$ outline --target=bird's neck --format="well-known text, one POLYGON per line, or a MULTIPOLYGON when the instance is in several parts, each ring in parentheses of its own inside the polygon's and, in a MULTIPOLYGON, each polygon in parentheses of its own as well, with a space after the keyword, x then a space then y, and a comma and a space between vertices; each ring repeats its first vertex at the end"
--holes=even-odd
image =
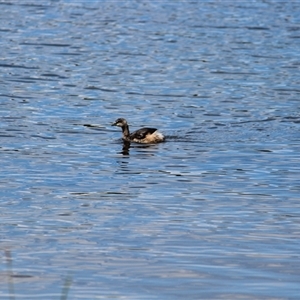
POLYGON ((124 139, 128 139, 130 136, 129 128, 128 125, 123 125, 122 127, 123 137, 124 139))

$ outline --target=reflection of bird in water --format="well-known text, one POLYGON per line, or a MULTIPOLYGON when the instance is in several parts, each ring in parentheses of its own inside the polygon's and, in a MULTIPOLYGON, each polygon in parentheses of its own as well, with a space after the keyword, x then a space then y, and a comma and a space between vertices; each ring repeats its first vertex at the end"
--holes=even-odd
POLYGON ((130 143, 131 142, 147 144, 157 143, 165 141, 165 137, 159 132, 158 132, 156 128, 142 128, 130 134, 129 127, 127 121, 123 118, 119 118, 111 125, 113 126, 117 126, 122 128, 123 136, 123 141, 126 142, 130 143))
POLYGON ((125 155, 129 155, 130 142, 126 141, 123 141, 123 145, 122 149, 121 154, 125 155))

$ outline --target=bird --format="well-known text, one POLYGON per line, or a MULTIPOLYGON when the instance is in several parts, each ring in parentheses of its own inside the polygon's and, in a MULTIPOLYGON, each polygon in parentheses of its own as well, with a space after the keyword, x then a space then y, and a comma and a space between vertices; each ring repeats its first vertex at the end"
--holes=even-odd
POLYGON ((146 144, 150 144, 164 142, 165 138, 163 134, 159 132, 158 132, 156 128, 142 128, 132 133, 130 133, 128 124, 125 118, 119 118, 111 125, 113 126, 117 126, 122 128, 123 136, 122 138, 124 142, 132 142, 146 144))

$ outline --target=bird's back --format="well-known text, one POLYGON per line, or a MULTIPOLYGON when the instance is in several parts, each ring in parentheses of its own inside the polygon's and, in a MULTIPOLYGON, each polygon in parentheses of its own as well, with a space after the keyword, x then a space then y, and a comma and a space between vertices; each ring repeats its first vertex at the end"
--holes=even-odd
POLYGON ((156 131, 158 130, 155 128, 142 128, 130 134, 130 138, 133 140, 135 139, 142 140, 146 138, 147 136, 152 134, 156 131))

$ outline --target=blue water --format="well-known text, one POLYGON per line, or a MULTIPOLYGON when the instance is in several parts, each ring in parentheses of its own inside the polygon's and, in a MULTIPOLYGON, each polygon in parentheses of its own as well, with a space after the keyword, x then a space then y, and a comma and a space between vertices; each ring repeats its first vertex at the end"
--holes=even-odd
POLYGON ((299 299, 300 291, 299 241, 300 225, 300 106, 299 97, 300 25, 299 2, 254 1, 31 1, 0 2, 0 72, 0 137, 0 193, 1 205, 0 230, 2 259, 0 266, 0 299, 171 299, 299 299), (165 143, 154 145, 131 145, 129 149, 123 148, 120 129, 109 125, 118 117, 126 117, 132 130, 145 126, 158 128, 168 137, 165 143))

